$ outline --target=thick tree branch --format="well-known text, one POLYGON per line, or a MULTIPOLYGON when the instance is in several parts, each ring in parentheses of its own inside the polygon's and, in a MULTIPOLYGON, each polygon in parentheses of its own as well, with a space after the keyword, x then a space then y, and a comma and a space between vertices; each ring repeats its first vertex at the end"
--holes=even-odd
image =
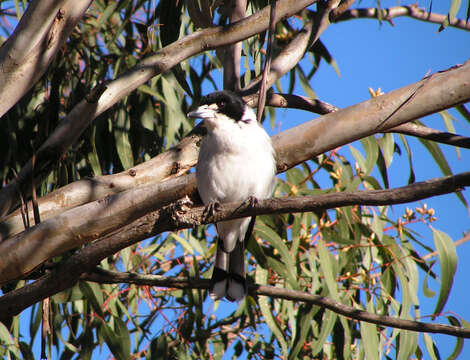
MULTIPOLYGON (((176 146, 165 152, 145 162, 119 173, 82 179, 67 185, 38 199, 38 205, 42 220, 45 220, 63 212, 68 209, 101 199, 107 196, 144 185, 155 184, 159 183, 170 178, 181 176, 196 164, 199 150, 199 144, 203 131, 202 126, 197 126, 176 146)), ((20 208, 7 217, 0 225, 0 242, 5 239, 24 230, 21 212, 20 208)), ((33 211, 30 202, 27 207, 29 211, 29 218, 33 218, 33 211)))
MULTIPOLYGON (((273 144, 277 153, 278 171, 284 171, 321 153, 371 134, 382 131, 414 119, 470 100, 470 61, 465 64, 433 75, 419 82, 339 111, 328 114, 317 119, 290 129, 273 137, 273 144)), ((159 207, 149 203, 147 198, 141 205, 131 202, 132 206, 118 200, 118 195, 113 195, 103 203, 112 205, 117 212, 102 212, 102 205, 92 203, 88 205, 94 212, 82 211, 89 208, 79 207, 68 211, 56 219, 47 220, 23 233, 0 243, 0 252, 7 255, 5 260, 0 263, 5 270, 0 269, 0 273, 4 281, 22 276, 48 258, 66 249, 102 236, 110 231, 135 219, 132 214, 142 214, 148 206, 159 207), (45 246, 40 240, 46 237, 56 239, 45 246), (82 214, 94 214, 92 221, 82 214), (68 216, 66 224, 60 221, 68 216), (76 229, 72 231, 63 232, 67 229, 76 229), (79 238, 75 234, 86 235, 79 238), (95 224, 95 229, 89 224, 95 224)), ((170 181, 166 183, 168 193, 165 199, 169 203, 195 190, 195 181, 176 191, 170 190, 170 181)), ((133 200, 133 191, 139 194, 140 189, 133 189, 126 196, 133 200)))
MULTIPOLYGON (((301 212, 333 208, 355 204, 368 205, 379 205, 394 204, 415 201, 432 196, 453 192, 470 185, 470 172, 458 175, 430 180, 391 190, 363 191, 344 193, 335 193, 316 196, 260 200, 255 206, 245 203, 221 204, 220 209, 210 217, 206 217, 203 206, 193 207, 190 201, 181 201, 164 209, 152 212, 122 228, 87 246, 74 254, 58 267, 34 282, 0 297, 0 314, 16 314, 38 301, 70 286, 77 280, 82 273, 92 268, 102 260, 118 251, 135 243, 165 231, 174 231, 210 222, 255 215, 291 212, 301 212)), ((0 271, 1 276, 0 283, 9 280, 4 277, 4 272, 0 271)))
MULTIPOLYGON (((345 11, 344 13, 332 20, 337 22, 342 21, 361 18, 367 18, 378 19, 380 15, 380 18, 386 21, 390 21, 394 18, 398 17, 407 16, 419 20, 438 24, 442 24, 448 16, 446 15, 427 12, 425 9, 421 8, 416 4, 407 6, 397 6, 386 9, 382 9, 381 13, 375 8, 369 8, 353 9, 345 11)), ((470 23, 456 18, 449 21, 449 26, 455 27, 464 30, 470 30, 470 23)))
MULTIPOLYGON (((240 90, 240 71, 242 44, 243 43, 240 42, 227 46, 224 52, 224 89, 236 91, 240 90)), ((245 17, 246 5, 246 0, 231 0, 230 23, 237 22, 245 17)))
MULTIPOLYGON (((37 162, 37 167, 41 169, 45 167, 43 162, 49 162, 51 154, 54 158, 60 156, 63 151, 73 144, 80 135, 95 118, 138 87, 153 77, 169 70, 174 66, 187 59, 199 53, 241 41, 267 29, 269 22, 269 6, 262 10, 229 26, 212 27, 198 31, 179 40, 163 48, 153 55, 145 59, 133 68, 116 79, 106 84, 106 88, 97 101, 92 103, 85 99, 78 103, 61 123, 58 128, 38 151, 37 162)), ((277 6, 277 20, 291 16, 315 2, 317 0, 281 0, 277 6)), ((17 204, 18 183, 13 181, 0 190, 0 216, 4 215, 17 204)), ((31 178, 31 167, 27 165, 19 172, 20 179, 31 178)), ((22 193, 26 193, 30 190, 26 188, 22 193)))
MULTIPOLYGON (((275 298, 308 303, 328 309, 336 313, 358 321, 363 321, 383 326, 420 332, 445 334, 465 338, 470 338, 470 330, 465 328, 447 325, 426 323, 398 318, 384 315, 375 314, 339 303, 327 297, 300 291, 265 285, 253 284, 249 284, 248 289, 249 294, 253 296, 267 296, 271 298, 275 298)), ((183 289, 193 288, 204 289, 208 289, 210 280, 206 279, 178 278, 153 275, 143 275, 135 273, 121 273, 97 269, 96 272, 87 273, 82 276, 83 280, 109 284, 124 283, 139 285, 158 286, 183 289)))
MULTIPOLYGON (((39 199, 39 207, 44 220, 66 209, 99 199, 112 194, 145 184, 157 183, 170 176, 179 176, 197 163, 198 149, 197 145, 200 140, 201 130, 198 126, 175 147, 164 153, 144 163, 117 174, 102 176, 91 179, 81 179, 39 199)), ((313 23, 309 22, 294 38, 286 48, 274 60, 268 80, 268 87, 298 63, 306 51, 311 45, 313 23)), ((275 95, 268 93, 268 105, 275 106, 286 104, 290 107, 295 107, 310 111, 318 110, 318 113, 324 114, 335 107, 322 102, 288 94, 275 95)), ((0 224, 0 241, 23 230, 20 211, 18 209, 0 224)), ((80 133, 80 130, 69 132, 67 123, 63 131, 56 131, 60 135, 48 140, 44 148, 55 148, 60 145, 54 143, 68 139, 63 135, 80 133)), ((3 191, 5 197, 15 198, 15 186, 22 181, 16 180, 0 191, 0 204, 3 191)), ((258 95, 254 94, 243 97, 250 105, 256 106, 258 95)), ((24 173, 29 176, 31 163, 24 167, 24 173)), ((66 150, 55 151, 56 156, 66 150)), ((67 144, 72 141, 65 141, 67 144)))
POLYGON ((436 73, 414 84, 398 89, 356 105, 325 115, 319 118, 290 129, 273 137, 273 142, 276 146, 278 161, 278 171, 283 171, 309 158, 314 154, 318 154, 375 133, 383 131, 438 111, 470 101, 470 60, 464 64, 445 71, 436 73))
POLYGON ((51 62, 89 6, 92 0, 36 0, 29 3, 28 7, 23 15, 14 32, 0 48, 0 85, 0 118, 33 86, 44 73, 51 62))
MULTIPOLYGON (((385 130, 382 132, 393 132, 430 140, 441 143, 470 149, 470 138, 456 134, 442 131, 424 126, 419 124, 411 123, 405 123, 385 130)), ((268 95, 268 105, 276 107, 287 108, 293 108, 307 111, 319 114, 325 114, 340 110, 337 107, 317 99, 313 99, 301 96, 290 94, 276 94, 272 93, 268 95)))
POLYGON ((16 278, 18 274, 27 274, 44 261, 63 252, 80 246, 112 232, 152 211, 160 208, 196 190, 194 174, 155 185, 149 185, 110 196, 69 210, 53 218, 46 220, 35 226, 0 243, 0 251, 5 251, 0 262, 0 279, 16 278))

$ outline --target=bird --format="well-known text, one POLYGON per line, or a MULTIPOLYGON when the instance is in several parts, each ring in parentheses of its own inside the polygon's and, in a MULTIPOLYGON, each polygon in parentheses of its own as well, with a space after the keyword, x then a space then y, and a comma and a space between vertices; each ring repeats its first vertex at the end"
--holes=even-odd
MULTIPOLYGON (((234 202, 255 201, 271 197, 275 183, 276 167, 275 153, 269 136, 257 120, 254 112, 237 93, 227 90, 212 92, 201 98, 199 105, 195 110, 188 113, 189 118, 202 118, 204 127, 207 131, 201 142, 196 170, 197 188, 204 206, 209 210, 215 204, 234 202)), ((256 217, 238 219, 216 222, 217 246, 215 261, 208 294, 214 300, 225 298, 232 302, 242 300, 246 295, 247 290, 245 272, 245 243, 251 235, 256 217)))

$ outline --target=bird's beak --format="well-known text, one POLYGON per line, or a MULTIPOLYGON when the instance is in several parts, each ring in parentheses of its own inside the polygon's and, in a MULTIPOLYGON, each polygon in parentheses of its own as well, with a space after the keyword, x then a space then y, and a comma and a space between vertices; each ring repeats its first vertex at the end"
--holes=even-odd
POLYGON ((195 110, 188 113, 187 116, 193 118, 200 118, 204 119, 209 118, 214 118, 215 116, 215 109, 212 108, 208 105, 204 105, 200 106, 195 110))

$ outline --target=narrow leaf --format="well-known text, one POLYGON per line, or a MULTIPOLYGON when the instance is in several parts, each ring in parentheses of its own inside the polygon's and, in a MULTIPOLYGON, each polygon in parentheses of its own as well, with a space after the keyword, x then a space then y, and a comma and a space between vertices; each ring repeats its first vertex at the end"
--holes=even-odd
MULTIPOLYGON (((459 358, 459 356, 463 349, 464 342, 463 338, 455 337, 456 341, 456 344, 454 349, 447 359, 448 360, 455 360, 459 358)), ((458 319, 456 317, 452 316, 447 316, 447 318, 450 324, 457 327, 462 327, 462 325, 458 319)))
POLYGON ((446 303, 450 294, 457 266, 457 256, 455 244, 447 234, 433 228, 433 236, 440 263, 441 277, 440 275, 441 282, 441 286, 437 303, 434 311, 433 312, 434 316, 440 314, 446 303))
MULTIPOLYGON (((282 349, 283 357, 287 359, 288 348, 287 343, 281 330, 278 324, 271 311, 268 300, 268 297, 262 296, 258 299, 261 312, 266 323, 278 341, 282 349)), ((256 272, 256 283, 266 284, 267 280, 268 271, 260 267, 257 267, 256 272)))

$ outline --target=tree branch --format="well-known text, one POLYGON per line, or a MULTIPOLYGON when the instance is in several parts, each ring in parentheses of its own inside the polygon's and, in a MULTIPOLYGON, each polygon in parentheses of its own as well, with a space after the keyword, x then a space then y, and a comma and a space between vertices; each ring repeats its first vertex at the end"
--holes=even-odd
MULTIPOLYGON (((53 153, 57 156, 70 147, 94 119, 132 91, 153 77, 169 70, 174 66, 187 59, 199 53, 241 41, 267 29, 269 22, 269 15, 270 7, 268 6, 262 10, 246 18, 228 26, 211 27, 191 34, 161 49, 153 55, 143 60, 137 65, 116 79, 106 84, 106 89, 95 103, 90 103, 85 99, 78 103, 60 124, 58 128, 38 151, 37 167, 43 169, 43 160, 49 161, 49 156, 39 156, 53 153)), ((18 199, 17 195, 18 183, 13 181, 0 190, 0 216, 4 215, 17 204, 18 199)), ((314 3, 317 0, 285 0, 278 2, 276 19, 288 17, 314 3)), ((19 175, 20 179, 31 178, 31 167, 27 165, 21 169, 19 175)), ((23 189, 25 194, 30 189, 23 189)))
MULTIPOLYGON (((63 212, 68 209, 82 205, 115 194, 144 185, 156 184, 169 179, 180 176, 185 173, 196 164, 199 150, 199 144, 203 132, 201 126, 197 126, 181 140, 179 144, 165 152, 145 162, 119 173, 78 180, 38 199, 38 205, 42 220, 50 218, 63 212)), ((0 225, 0 242, 24 230, 20 208, 7 217, 0 225)), ((29 210, 29 219, 33 216, 32 206, 29 202, 26 206, 29 210)))
POLYGON ((268 92, 267 97, 267 101, 266 105, 275 107, 284 108, 289 108, 303 110, 322 115, 337 111, 340 109, 335 106, 325 102, 318 99, 314 99, 303 96, 291 94, 283 94, 268 92))
MULTIPOLYGON (((424 126, 419 124, 411 123, 404 123, 402 124, 385 130, 382 132, 393 132, 430 140, 441 143, 470 149, 470 138, 456 134, 442 131, 424 126)), ((317 99, 313 99, 301 96, 290 94, 277 94, 271 93, 268 97, 268 105, 271 106, 285 108, 293 108, 307 111, 319 114, 328 114, 328 113, 337 111, 340 109, 332 105, 317 99)))
POLYGON ((0 48, 0 85, 0 118, 35 84, 44 73, 68 37, 91 3, 91 0, 36 0, 29 3, 14 32, 0 48))
MULTIPOLYGON (((234 91, 238 91, 240 88, 240 63, 241 59, 242 43, 238 42, 239 43, 232 44, 226 47, 224 53, 224 89, 228 89, 234 91)), ((245 17, 246 5, 246 0, 231 0, 230 23, 237 22, 245 17)))
MULTIPOLYGON (((332 21, 336 21, 336 22, 362 18, 367 18, 378 19, 380 14, 380 18, 387 21, 391 21, 393 18, 407 16, 419 20, 438 24, 442 24, 447 19, 447 15, 432 13, 427 12, 425 9, 421 8, 416 4, 406 6, 397 6, 386 9, 381 9, 381 13, 375 8, 365 8, 348 10, 332 21)), ((463 30, 470 30, 470 23, 456 18, 449 21, 449 25, 463 30)))
POLYGON ((267 78, 270 71, 272 56, 272 48, 274 44, 274 35, 276 23, 275 20, 276 0, 271 0, 270 22, 269 24, 268 31, 267 48, 264 67, 261 80, 260 87, 258 94, 257 115, 257 120, 260 124, 262 117, 266 100, 267 78))
MULTIPOLYGON (((339 303, 327 297, 300 291, 265 285, 253 284, 249 284, 248 291, 251 296, 267 296, 271 298, 275 298, 308 303, 328 309, 338 314, 357 320, 384 326, 420 332, 445 334, 465 338, 470 338, 470 330, 465 328, 440 324, 425 323, 388 316, 375 314, 339 303)), ((191 278, 169 277, 154 275, 143 275, 135 273, 121 273, 104 270, 99 268, 90 273, 83 274, 81 279, 106 284, 126 283, 138 285, 158 286, 183 289, 193 288, 202 289, 208 289, 211 281, 207 279, 191 278)))
POLYGON ((445 71, 436 73, 414 84, 398 89, 356 105, 334 112, 287 130, 280 134, 273 136, 273 141, 275 145, 278 159, 278 171, 284 171, 315 155, 359 139, 394 127, 418 118, 470 101, 470 60, 463 64, 445 71), (453 89, 452 93, 444 89, 453 89))
MULTIPOLYGON (((278 172, 284 171, 319 154, 363 137, 401 124, 414 119, 470 100, 470 62, 433 75, 413 84, 339 111, 331 113, 283 132, 273 137, 273 144, 276 151, 278 172)), ((47 220, 25 232, 0 243, 0 252, 7 257, 0 265, 4 264, 5 277, 0 269, 4 281, 22 276, 48 258, 83 243, 100 237, 109 232, 134 220, 138 213, 140 217, 150 207, 157 208, 157 204, 151 204, 152 198, 145 197, 140 205, 134 202, 142 195, 137 195, 142 189, 129 190, 124 198, 129 197, 128 201, 118 201, 118 195, 112 195, 104 201, 89 204, 69 210, 56 218, 47 220), (55 241, 47 242, 47 246, 40 240, 46 237, 55 241), (103 204, 115 210, 103 212, 103 204), (67 222, 60 222, 67 217, 67 222)), ((168 203, 193 192, 196 186, 194 181, 186 183, 185 187, 179 187, 177 191, 172 190, 170 181, 161 185, 167 188, 168 194, 162 195, 168 203)), ((149 191, 155 191, 160 185, 147 187, 149 191)), ((178 180, 180 186, 184 180, 178 180)))
MULTIPOLYGON (((259 200, 257 205, 251 206, 247 203, 221 204, 220 209, 210 217, 205 216, 203 206, 192 207, 188 200, 179 202, 163 209, 152 212, 113 233, 107 235, 98 241, 93 242, 75 253, 57 267, 31 284, 26 285, 22 288, 16 289, 0 297, 0 319, 2 314, 15 315, 36 302, 54 294, 71 286, 77 281, 81 274, 96 266, 101 260, 128 246, 165 231, 174 231, 205 223, 254 215, 293 212, 301 212, 332 208, 357 204, 364 205, 379 205, 394 204, 415 201, 432 196, 453 192, 470 185, 470 172, 452 176, 430 180, 395 189, 334 193, 315 196, 259 200)), ((0 270, 0 283, 8 280, 4 275, 4 270, 0 270)), ((9 264, 8 267, 17 267, 19 264, 9 264)), ((1 248, 0 252, 4 254, 6 250, 1 248)), ((10 276, 13 272, 8 268, 10 276)))
POLYGON ((384 131, 385 132, 394 132, 430 140, 437 142, 460 147, 470 149, 470 138, 463 136, 434 129, 422 125, 411 123, 405 123, 400 125, 384 131))

